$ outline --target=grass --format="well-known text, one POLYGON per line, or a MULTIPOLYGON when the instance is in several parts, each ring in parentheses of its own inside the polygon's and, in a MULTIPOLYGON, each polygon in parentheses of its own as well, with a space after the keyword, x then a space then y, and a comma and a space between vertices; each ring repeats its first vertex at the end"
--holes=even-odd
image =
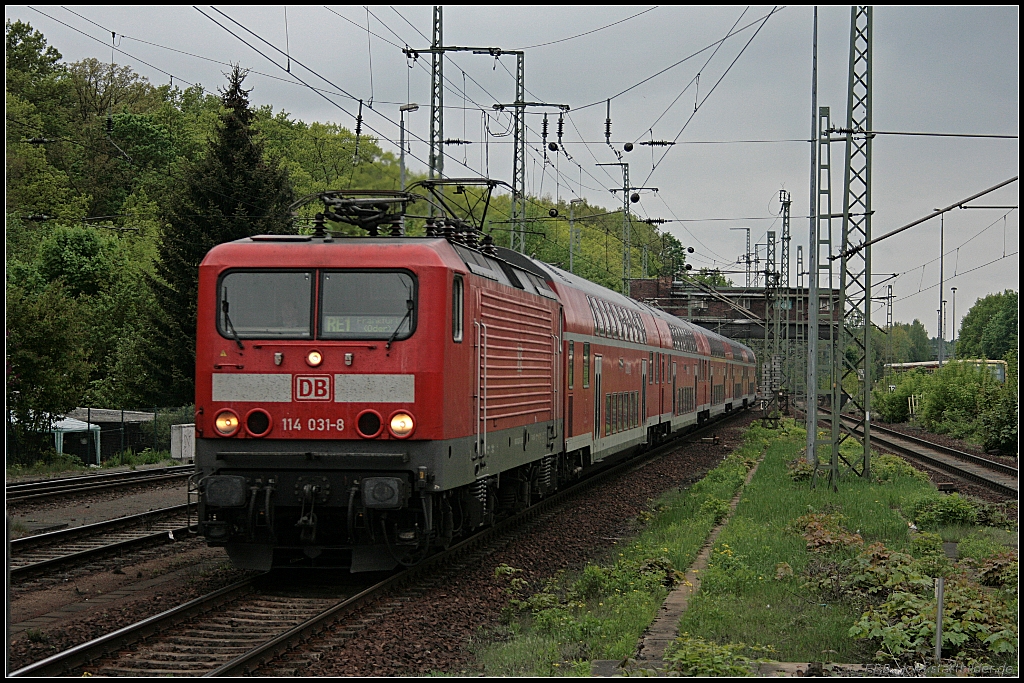
MULTIPOLYGON (((51 452, 30 465, 16 464, 7 466, 6 471, 7 478, 26 476, 40 476, 58 474, 70 472, 82 472, 89 471, 96 468, 85 465, 79 457, 73 455, 51 452)), ((110 458, 102 463, 101 468, 110 468, 124 466, 132 468, 143 465, 167 464, 171 465, 180 463, 172 459, 168 451, 154 451, 147 449, 138 453, 130 451, 125 451, 110 458)))
POLYGON ((134 468, 140 465, 171 464, 179 464, 171 458, 169 451, 154 451, 149 448, 138 453, 127 451, 122 452, 114 456, 103 462, 102 467, 107 468, 122 466, 128 466, 134 468))
POLYGON ((940 532, 934 540, 961 540, 960 555, 981 560, 1004 550, 1015 536, 1001 529, 975 527, 956 517, 974 513, 978 505, 961 497, 939 495, 926 477, 884 456, 873 458, 873 481, 849 475, 840 478, 838 491, 830 491, 823 481, 813 490, 806 481, 794 482, 786 465, 800 454, 806 432, 788 421, 788 436, 771 445, 753 481, 744 491, 736 513, 717 540, 701 590, 681 620, 679 630, 718 643, 743 643, 774 648, 773 658, 783 661, 870 662, 878 643, 850 637, 850 628, 861 616, 864 605, 837 597, 827 598, 803 586, 807 579, 803 574, 814 562, 818 567, 856 555, 855 548, 829 557, 807 552, 807 541, 790 526, 797 518, 812 512, 840 515, 842 527, 863 537, 864 546, 880 541, 891 551, 920 554, 920 534, 914 544, 907 521, 915 518, 923 529, 940 532))
POLYGON ((640 533, 630 542, 620 545, 610 562, 587 565, 582 571, 552 577, 538 594, 518 576, 516 568, 499 568, 499 574, 507 577, 510 604, 506 611, 506 626, 494 641, 477 649, 478 662, 486 674, 495 676, 524 675, 590 675, 590 660, 633 657, 639 638, 655 617, 670 587, 693 561, 711 530, 728 510, 728 502, 741 485, 749 469, 763 449, 771 433, 756 426, 749 431, 744 444, 702 480, 687 489, 671 491, 659 498, 650 511, 639 515, 640 533))

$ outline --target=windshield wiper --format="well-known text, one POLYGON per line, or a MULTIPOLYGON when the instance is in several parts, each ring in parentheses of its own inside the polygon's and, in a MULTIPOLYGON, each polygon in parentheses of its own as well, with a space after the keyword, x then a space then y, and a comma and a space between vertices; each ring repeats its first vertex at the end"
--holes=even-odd
POLYGON ((228 302, 225 289, 225 296, 222 302, 222 311, 224 315, 225 322, 228 329, 232 335, 234 340, 238 346, 240 350, 244 350, 244 346, 231 322, 230 317, 228 313, 229 309, 229 302, 228 302))
POLYGON ((401 329, 402 325, 410 318, 414 305, 414 301, 411 299, 407 299, 407 310, 404 316, 386 343, 385 348, 389 350, 392 342, 393 342, 401 329))

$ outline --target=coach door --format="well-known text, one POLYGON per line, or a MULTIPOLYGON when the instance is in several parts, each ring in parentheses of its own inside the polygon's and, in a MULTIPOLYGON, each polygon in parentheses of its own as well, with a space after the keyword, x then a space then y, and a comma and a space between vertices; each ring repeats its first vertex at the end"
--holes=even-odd
POLYGON ((594 360, 595 365, 594 374, 594 440, 601 438, 602 396, 602 356, 596 354, 594 360))
POLYGON ((677 407, 677 395, 676 382, 677 364, 674 360, 671 365, 672 370, 671 374, 672 378, 672 414, 674 415, 678 414, 677 407))
POLYGON ((647 411, 646 407, 647 397, 648 362, 645 358, 642 362, 642 367, 641 371, 642 377, 641 403, 640 414, 642 423, 646 428, 647 422, 647 411))

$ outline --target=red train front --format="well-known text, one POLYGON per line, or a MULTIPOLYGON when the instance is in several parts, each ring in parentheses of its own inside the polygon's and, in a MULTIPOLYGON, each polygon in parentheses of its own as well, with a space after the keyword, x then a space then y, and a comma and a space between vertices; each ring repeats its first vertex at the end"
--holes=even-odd
MULTIPOLYGON (((436 547, 523 508, 599 464, 627 456, 716 415, 746 406, 755 397, 754 354, 746 347, 523 255, 476 241, 477 232, 459 221, 428 222, 428 237, 375 237, 335 239, 327 235, 258 236, 214 247, 200 266, 196 387, 196 449, 200 531, 212 545, 225 546, 234 565, 259 570, 278 565, 350 567, 352 571, 378 570, 418 562, 436 547)), ((349 204, 353 216, 363 209, 357 198, 349 204)))

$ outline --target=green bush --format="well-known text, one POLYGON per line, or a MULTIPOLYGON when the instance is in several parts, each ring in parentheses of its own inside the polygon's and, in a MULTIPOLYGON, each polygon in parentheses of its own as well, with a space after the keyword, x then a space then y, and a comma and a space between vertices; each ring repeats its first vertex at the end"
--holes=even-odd
MULTIPOLYGON (((681 676, 752 677, 757 663, 764 660, 752 659, 742 653, 749 648, 742 643, 717 644, 684 632, 667 648, 664 658, 667 671, 681 676)), ((772 652, 770 648, 751 648, 766 653, 772 652)))
POLYGON ((974 501, 955 493, 950 495, 943 495, 921 499, 915 502, 911 508, 911 519, 922 527, 934 528, 939 525, 967 525, 977 523, 979 506, 974 501))
POLYGON ((938 534, 927 532, 919 532, 911 536, 911 553, 915 558, 920 558, 932 555, 939 555, 943 554, 942 537, 938 534))
POLYGON ((912 477, 924 481, 929 481, 928 475, 924 472, 915 468, 900 457, 888 454, 878 454, 872 453, 871 473, 879 483, 891 482, 900 477, 912 477))
MULTIPOLYGON (((1012 655, 1018 648, 1017 622, 1015 610, 963 576, 946 581, 942 641, 944 656, 963 661, 972 660, 986 662, 993 656, 1012 655)), ((849 632, 850 637, 872 639, 880 646, 876 657, 881 660, 911 657, 917 659, 925 658, 933 651, 935 638, 935 600, 928 585, 917 591, 894 591, 878 606, 870 606, 849 632)))
POLYGON ((927 375, 917 370, 895 377, 896 388, 894 392, 889 392, 886 386, 876 388, 872 393, 872 407, 879 417, 885 422, 894 423, 906 422, 910 417, 908 399, 911 395, 921 394, 928 379, 927 375))

